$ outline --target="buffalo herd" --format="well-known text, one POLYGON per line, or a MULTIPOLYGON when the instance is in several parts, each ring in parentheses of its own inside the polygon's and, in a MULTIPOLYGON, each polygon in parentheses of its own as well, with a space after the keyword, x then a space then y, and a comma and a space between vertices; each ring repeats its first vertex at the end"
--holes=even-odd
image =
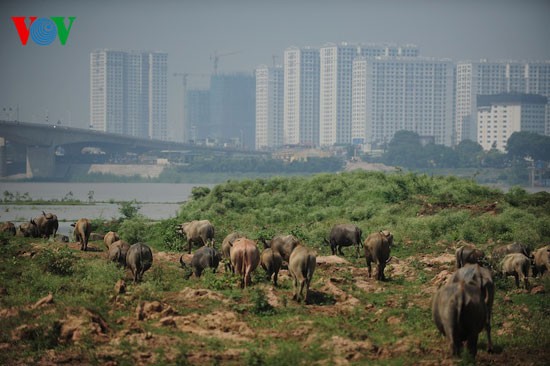
MULTIPOLYGON (((484 328, 487 333, 487 350, 492 353, 491 321, 495 287, 492 275, 513 276, 517 287, 530 288, 528 277, 550 273, 550 245, 545 246, 532 253, 528 247, 519 242, 495 248, 489 257, 470 243, 460 246, 456 251, 456 270, 447 282, 436 291, 432 299, 432 318, 438 330, 447 338, 452 355, 459 355, 464 343, 472 356, 476 356, 478 335, 484 328)), ((225 270, 238 274, 240 287, 244 288, 251 285, 251 274, 259 265, 265 270, 267 278, 277 287, 279 270, 286 266, 293 285, 293 300, 308 303, 308 294, 317 261, 316 252, 306 246, 294 235, 277 235, 269 240, 261 239, 265 248, 260 252, 256 242, 237 232, 233 232, 226 236, 219 252, 214 245, 215 227, 207 220, 196 220, 176 226, 176 232, 183 236, 187 243, 187 250, 190 255, 193 244, 201 247, 194 252, 192 259, 186 264, 183 254, 179 260, 182 268, 190 268, 189 276, 199 277, 208 267, 215 273, 220 262, 224 262, 225 270)), ((325 243, 329 244, 333 255, 343 255, 342 247, 354 246, 357 257, 363 246, 369 277, 372 276, 372 263, 376 266, 376 280, 386 281, 384 273, 386 264, 391 260, 390 252, 393 245, 393 235, 388 229, 372 233, 362 242, 362 230, 353 224, 339 224, 332 228, 325 243)), ((144 273, 153 265, 153 255, 150 247, 143 243, 130 244, 121 239, 117 233, 112 231, 103 236, 109 260, 131 270, 134 283, 141 281, 144 273)), ((50 238, 56 234, 58 227, 57 216, 43 212, 37 217, 20 225, 18 231, 13 223, 1 223, 0 232, 30 237, 50 238)), ((80 244, 80 249, 86 251, 91 231, 91 222, 87 219, 79 219, 74 225, 74 237, 80 244)))

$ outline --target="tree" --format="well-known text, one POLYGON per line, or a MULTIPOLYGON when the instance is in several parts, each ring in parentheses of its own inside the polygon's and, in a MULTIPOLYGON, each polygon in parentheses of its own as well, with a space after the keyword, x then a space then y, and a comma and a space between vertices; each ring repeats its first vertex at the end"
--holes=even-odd
POLYGON ((388 150, 384 153, 383 160, 386 164, 408 167, 417 167, 423 164, 419 164, 422 154, 422 146, 420 141, 420 137, 417 133, 404 130, 396 131, 393 138, 388 145, 388 150))
POLYGON ((506 149, 509 155, 514 159, 523 159, 529 157, 535 160, 550 161, 550 137, 531 132, 521 131, 523 132, 514 132, 507 141, 506 149))
POLYGON ((460 142, 455 148, 455 150, 458 156, 459 166, 467 168, 468 167, 478 167, 481 156, 483 152, 482 146, 478 143, 468 139, 460 142))

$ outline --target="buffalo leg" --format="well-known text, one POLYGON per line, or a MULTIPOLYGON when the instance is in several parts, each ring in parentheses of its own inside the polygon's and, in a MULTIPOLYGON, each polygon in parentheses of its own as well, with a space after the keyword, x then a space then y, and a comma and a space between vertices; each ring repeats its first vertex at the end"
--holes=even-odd
POLYGON ((516 273, 514 273, 514 277, 517 289, 518 288, 520 287, 519 279, 519 275, 516 273))
POLYGON ((470 336, 467 341, 467 347, 470 354, 474 357, 476 356, 477 352, 477 347, 478 335, 477 333, 475 334, 470 336))

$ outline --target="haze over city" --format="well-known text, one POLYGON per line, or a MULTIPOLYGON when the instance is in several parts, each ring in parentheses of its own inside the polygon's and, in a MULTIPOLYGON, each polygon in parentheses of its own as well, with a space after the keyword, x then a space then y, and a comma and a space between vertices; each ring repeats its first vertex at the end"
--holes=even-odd
MULTIPOLYGON (((73 1, 5 1, 0 4, 1 21, 0 26, 0 73, 3 86, 0 90, 0 108, 19 106, 19 121, 44 122, 47 113, 50 122, 57 121, 75 127, 87 127, 89 123, 90 53, 96 49, 148 50, 168 52, 168 118, 170 129, 180 120, 181 79, 171 76, 176 72, 210 74, 213 70, 212 55, 232 53, 219 59, 219 72, 253 72, 258 65, 265 64, 281 63, 284 49, 291 46, 306 46, 319 47, 329 42, 416 44, 424 57, 450 58, 454 61, 487 59, 536 60, 550 59, 550 2, 543 0, 427 1, 264 1, 241 0, 233 1, 167 1, 161 2, 120 0, 95 2, 73 1), (56 41, 49 46, 39 46, 31 42, 23 47, 10 16, 76 16, 65 47, 56 41)), ((188 87, 207 87, 208 78, 190 78, 188 87)))

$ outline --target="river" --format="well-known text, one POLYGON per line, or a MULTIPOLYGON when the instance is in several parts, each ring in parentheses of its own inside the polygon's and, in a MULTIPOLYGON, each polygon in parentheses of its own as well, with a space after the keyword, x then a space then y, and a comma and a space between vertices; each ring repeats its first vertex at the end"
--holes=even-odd
POLYGON ((46 183, 24 182, 20 183, 0 182, 0 190, 3 196, 5 191, 22 196, 26 194, 34 199, 49 200, 61 200, 67 197, 85 202, 89 201, 89 196, 93 196, 93 204, 77 205, 24 205, 0 204, 0 222, 11 221, 18 224, 38 215, 43 211, 55 213, 60 221, 59 233, 64 234, 72 232, 71 223, 82 217, 93 219, 101 218, 107 220, 120 217, 119 206, 115 201, 128 201, 137 200, 140 207, 139 213, 150 219, 157 220, 165 219, 176 216, 182 203, 190 199, 192 187, 201 186, 214 187, 210 184, 183 184, 155 183, 46 183))

